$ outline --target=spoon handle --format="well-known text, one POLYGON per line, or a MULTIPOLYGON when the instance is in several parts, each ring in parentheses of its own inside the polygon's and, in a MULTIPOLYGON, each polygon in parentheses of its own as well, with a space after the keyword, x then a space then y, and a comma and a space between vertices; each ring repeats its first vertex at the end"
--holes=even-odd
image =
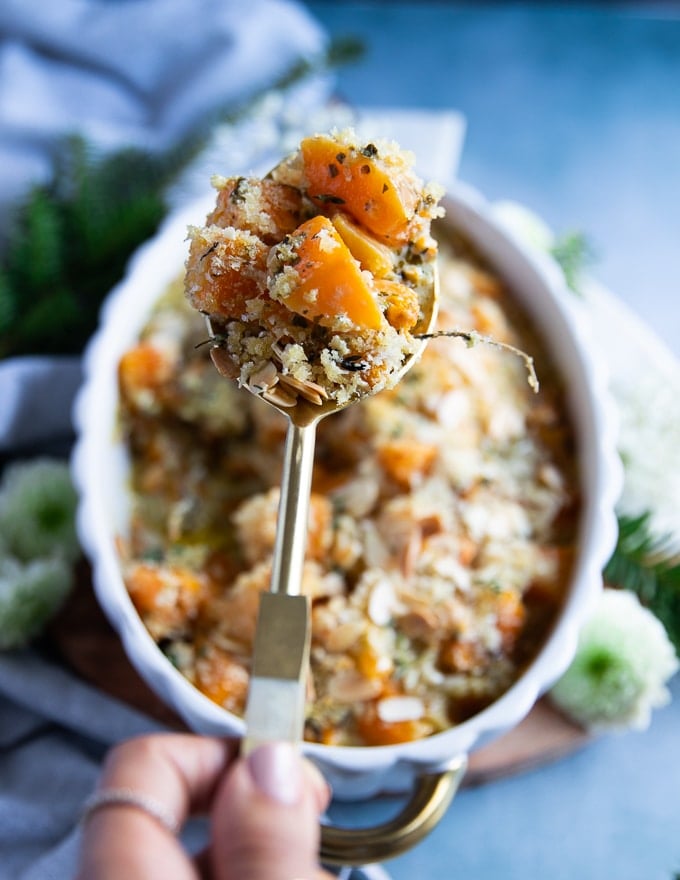
POLYGON ((270 589, 271 593, 281 593, 289 595, 301 594, 302 575, 307 542, 308 520, 316 434, 316 424, 299 426, 291 420, 288 427, 285 446, 282 480, 270 589))
POLYGON ((249 693, 246 711, 246 734, 242 744, 242 752, 246 754, 263 743, 275 740, 298 742, 303 738, 305 711, 305 697, 311 635, 309 599, 301 594, 302 575, 307 539, 308 519, 315 440, 315 424, 300 427, 291 421, 287 433, 270 591, 261 595, 255 640, 249 693))

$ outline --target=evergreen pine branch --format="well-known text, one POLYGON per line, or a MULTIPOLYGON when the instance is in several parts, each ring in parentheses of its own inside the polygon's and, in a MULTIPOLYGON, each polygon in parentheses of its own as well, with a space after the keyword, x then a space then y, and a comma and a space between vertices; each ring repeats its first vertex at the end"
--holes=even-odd
POLYGON ((651 528, 651 514, 646 512, 638 516, 619 515, 619 534, 616 547, 604 571, 605 581, 614 586, 634 592, 643 604, 647 606, 663 625, 680 656, 680 553, 668 537, 658 538, 653 535, 651 528))
POLYGON ((80 350, 95 327, 102 299, 122 276, 128 258, 138 245, 154 233, 166 211, 162 188, 165 182, 156 175, 143 173, 145 165, 150 172, 153 159, 136 150, 134 163, 121 161, 120 154, 102 160, 92 155, 82 139, 71 138, 63 145, 56 162, 53 182, 33 188, 19 211, 5 256, 2 274, 4 296, 11 319, 0 339, 0 355, 31 353, 40 354, 75 353, 80 350))
POLYGON ((16 316, 16 305, 14 291, 12 287, 5 271, 0 270, 0 340, 9 332, 16 316))

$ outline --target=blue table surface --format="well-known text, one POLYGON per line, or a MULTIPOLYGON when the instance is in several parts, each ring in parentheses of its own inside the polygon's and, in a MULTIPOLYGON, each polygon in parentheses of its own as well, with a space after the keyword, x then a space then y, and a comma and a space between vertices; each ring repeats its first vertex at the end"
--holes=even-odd
MULTIPOLYGON (((516 199, 535 209, 558 231, 583 230, 598 253, 593 273, 647 322, 678 356, 680 352, 680 10, 677 4, 508 4, 311 2, 306 5, 332 36, 360 36, 367 48, 363 59, 338 73, 339 92, 353 105, 455 108, 467 117, 468 128, 459 176, 493 199, 516 199)), ((556 763, 513 778, 460 792, 437 829, 419 847, 385 865, 393 878, 459 877, 474 880, 531 880, 548 877, 552 880, 672 880, 680 870, 680 681, 675 677, 672 704, 656 712, 649 730, 603 737, 556 763)), ((369 822, 382 807, 376 803, 340 807, 339 814, 345 821, 369 822)))

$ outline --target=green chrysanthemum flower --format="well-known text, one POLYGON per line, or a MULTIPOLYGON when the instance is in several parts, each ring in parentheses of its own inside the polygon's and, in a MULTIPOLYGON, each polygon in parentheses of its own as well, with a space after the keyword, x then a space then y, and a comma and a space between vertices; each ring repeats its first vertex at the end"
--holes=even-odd
POLYGON ((48 459, 36 459, 29 462, 10 465, 5 471, 0 492, 0 529, 7 552, 24 562, 39 558, 57 555, 69 561, 75 560, 80 552, 75 527, 76 493, 70 478, 68 467, 64 462, 48 459))
POLYGON ((653 614, 642 606, 635 595, 626 591, 605 589, 594 613, 581 630, 577 652, 571 666, 550 692, 551 698, 565 713, 587 729, 598 731, 630 728, 643 729, 649 725, 652 710, 667 703, 671 698, 665 684, 678 668, 678 659, 662 625, 653 614))
POLYGON ((23 646, 41 631, 45 624, 56 611, 70 590, 72 583, 71 565, 61 557, 38 560, 24 564, 10 557, 0 558, 0 649, 4 650, 23 646))

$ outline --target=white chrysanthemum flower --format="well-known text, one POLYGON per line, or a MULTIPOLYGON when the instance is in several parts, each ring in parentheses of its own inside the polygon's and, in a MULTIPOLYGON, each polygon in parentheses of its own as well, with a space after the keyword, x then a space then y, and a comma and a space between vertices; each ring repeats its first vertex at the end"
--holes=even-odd
POLYGON ((63 462, 50 459, 34 459, 29 462, 13 464, 6 469, 0 489, 0 529, 7 552, 25 562, 43 557, 58 555, 69 561, 75 560, 80 552, 75 527, 76 493, 71 481, 68 466, 63 462))
POLYGON ((24 564, 11 557, 0 558, 0 649, 4 650, 25 645, 42 630, 45 624, 59 607, 71 588, 72 582, 71 566, 64 558, 56 557, 32 561, 24 564))
POLYGON ((619 448, 624 461, 626 476, 620 507, 623 511, 635 515, 651 509, 654 531, 660 535, 668 534, 680 543, 680 470, 677 466, 677 454, 680 447, 680 376, 650 369, 614 382, 612 390, 619 405, 620 419, 619 448))
POLYGON ((630 728, 643 729, 649 725, 652 710, 667 703, 671 697, 664 684, 678 669, 678 660, 664 628, 654 615, 642 606, 634 594, 626 591, 605 589, 594 613, 581 630, 577 652, 571 666, 550 692, 551 698, 562 711, 587 729, 598 731, 630 728))

